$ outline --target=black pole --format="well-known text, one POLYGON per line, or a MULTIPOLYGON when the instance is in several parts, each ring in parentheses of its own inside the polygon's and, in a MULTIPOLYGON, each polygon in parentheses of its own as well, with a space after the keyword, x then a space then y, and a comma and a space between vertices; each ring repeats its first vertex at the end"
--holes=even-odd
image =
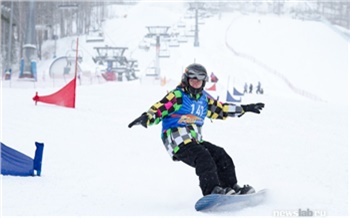
POLYGON ((195 13, 195 32, 194 43, 194 47, 199 47, 198 31, 198 4, 196 4, 195 13))
POLYGON ((160 36, 158 33, 156 36, 156 74, 158 78, 160 74, 160 67, 159 60, 160 44, 160 36))
POLYGON ((26 77, 28 78, 32 78, 34 77, 31 67, 32 69, 31 63, 36 57, 36 40, 35 19, 36 11, 35 9, 36 5, 35 0, 31 0, 29 3, 29 8, 28 15, 25 38, 25 44, 23 47, 23 56, 24 62, 23 71, 20 75, 19 77, 22 78, 26 77))
POLYGON ((8 51, 7 54, 8 55, 7 60, 7 69, 8 71, 11 67, 12 63, 12 33, 13 29, 12 31, 13 19, 13 1, 11 1, 11 9, 10 16, 9 37, 8 51))

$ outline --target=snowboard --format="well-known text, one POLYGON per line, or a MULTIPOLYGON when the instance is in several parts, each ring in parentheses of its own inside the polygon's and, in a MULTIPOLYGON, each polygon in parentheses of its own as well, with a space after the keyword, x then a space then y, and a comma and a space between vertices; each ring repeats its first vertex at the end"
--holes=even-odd
POLYGON ((255 206, 261 203, 266 199, 267 195, 267 189, 263 189, 259 191, 251 194, 239 195, 229 195, 211 194, 203 197, 198 200, 195 205, 195 209, 198 211, 233 211, 241 209, 247 207, 251 206, 255 206))

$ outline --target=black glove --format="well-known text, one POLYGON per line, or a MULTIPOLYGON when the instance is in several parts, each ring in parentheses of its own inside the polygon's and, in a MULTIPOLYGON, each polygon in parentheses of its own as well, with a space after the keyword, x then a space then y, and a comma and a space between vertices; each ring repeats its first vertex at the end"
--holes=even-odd
POLYGON ((263 104, 265 103, 257 103, 255 104, 241 105, 241 108, 242 106, 244 112, 251 112, 260 114, 260 112, 265 105, 263 104))
POLYGON ((147 128, 148 116, 148 115, 145 111, 141 116, 137 118, 127 126, 130 128, 135 125, 140 125, 140 124, 146 128, 147 128))

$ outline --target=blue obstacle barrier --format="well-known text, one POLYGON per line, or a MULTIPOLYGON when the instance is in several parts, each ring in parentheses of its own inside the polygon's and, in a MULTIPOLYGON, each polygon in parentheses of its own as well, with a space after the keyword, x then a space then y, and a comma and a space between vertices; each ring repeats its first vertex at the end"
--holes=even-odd
POLYGON ((26 155, 16 150, 11 148, 0 142, 1 144, 1 173, 2 175, 23 176, 34 176, 36 175, 40 177, 41 173, 43 154, 44 143, 35 142, 36 149, 35 154, 33 159, 26 155))

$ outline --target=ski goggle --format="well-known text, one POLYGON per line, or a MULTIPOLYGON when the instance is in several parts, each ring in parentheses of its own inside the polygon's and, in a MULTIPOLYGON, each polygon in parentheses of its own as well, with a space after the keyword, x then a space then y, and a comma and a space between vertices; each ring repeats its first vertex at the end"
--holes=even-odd
POLYGON ((205 80, 207 76, 205 72, 190 70, 192 69, 188 70, 187 71, 187 77, 191 79, 204 80, 205 80))

